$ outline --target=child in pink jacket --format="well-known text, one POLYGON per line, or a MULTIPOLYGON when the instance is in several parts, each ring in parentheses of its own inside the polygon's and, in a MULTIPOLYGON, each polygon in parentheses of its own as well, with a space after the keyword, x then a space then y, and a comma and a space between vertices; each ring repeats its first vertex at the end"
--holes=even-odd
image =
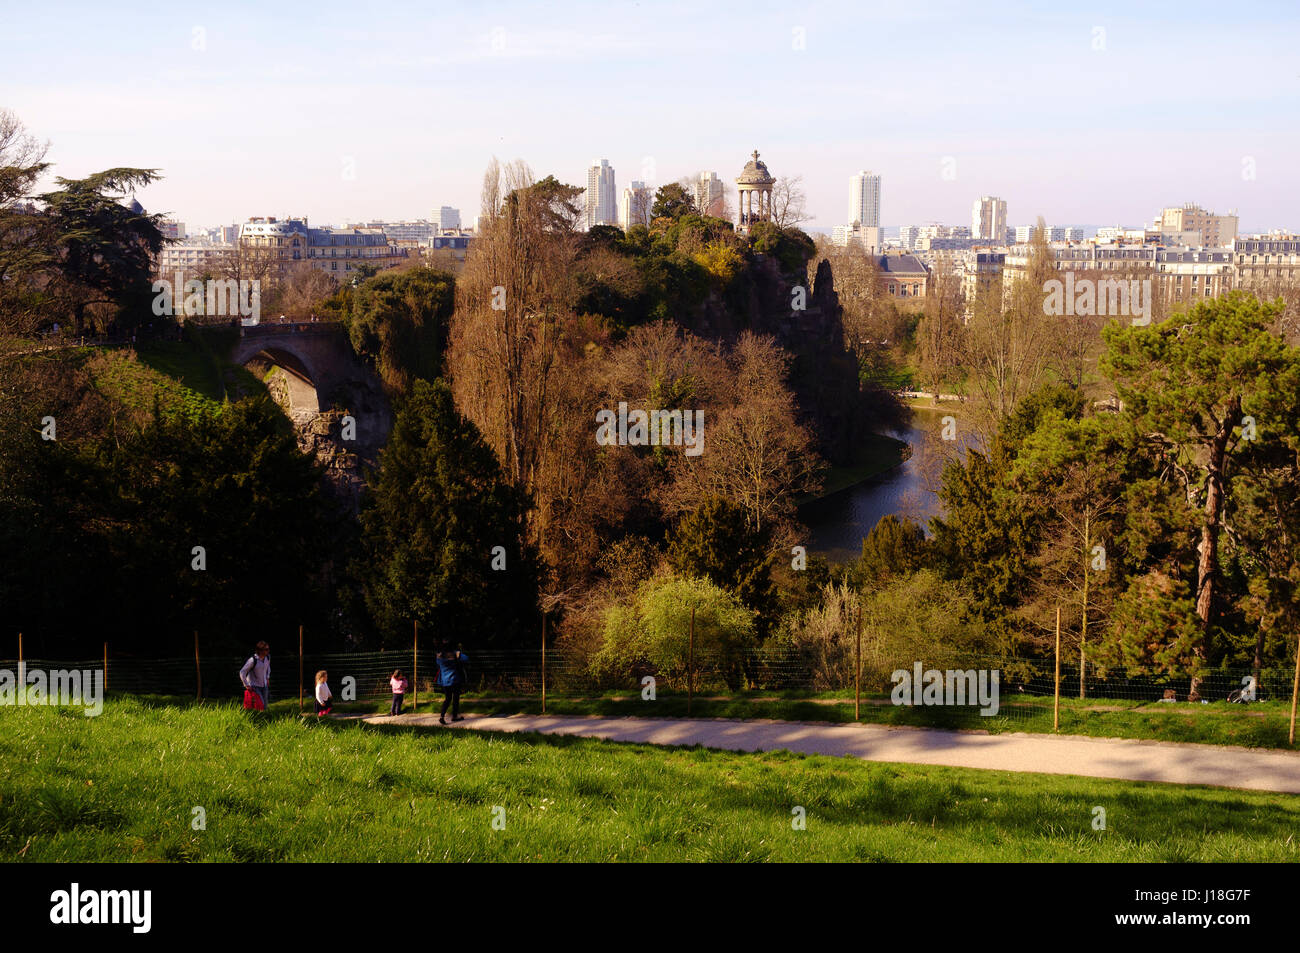
POLYGON ((393 695, 393 699, 389 715, 396 716, 402 714, 402 708, 405 694, 409 687, 409 683, 400 669, 395 671, 390 679, 390 684, 393 695))

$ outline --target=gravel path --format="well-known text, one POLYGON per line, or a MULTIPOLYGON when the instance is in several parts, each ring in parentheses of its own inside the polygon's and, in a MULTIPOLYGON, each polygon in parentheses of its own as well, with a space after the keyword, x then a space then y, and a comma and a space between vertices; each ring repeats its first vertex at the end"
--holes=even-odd
MULTIPOLYGON (((854 757, 866 760, 1228 787, 1300 794, 1300 753, 1209 745, 1021 733, 991 734, 860 724, 832 724, 760 720, 625 718, 590 716, 488 716, 468 714, 455 728, 496 732, 531 732, 657 745, 701 746, 730 751, 788 750, 796 753, 854 757)), ((438 725, 436 714, 395 718, 367 715, 363 720, 377 724, 438 725)))

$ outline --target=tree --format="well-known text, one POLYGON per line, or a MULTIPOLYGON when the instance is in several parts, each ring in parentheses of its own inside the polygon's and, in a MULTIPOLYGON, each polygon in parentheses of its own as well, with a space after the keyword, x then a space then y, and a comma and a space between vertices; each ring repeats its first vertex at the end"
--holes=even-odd
POLYGON ((50 163, 44 161, 48 146, 33 139, 14 113, 0 108, 0 277, 0 334, 29 335, 50 317, 44 313, 48 298, 43 292, 42 272, 52 262, 46 218, 28 200, 37 180, 49 167, 50 163))
POLYGON ((997 439, 987 454, 969 448, 964 463, 959 459, 950 460, 944 468, 939 495, 944 515, 931 520, 935 549, 949 578, 963 580, 971 587, 971 612, 989 624, 990 631, 1001 640, 1000 650, 1007 655, 1017 654, 1016 636, 1009 617, 1021 597, 1035 540, 1035 525, 1031 514, 1007 481, 1013 454, 1003 442, 997 439))
POLYGON ((114 167, 79 180, 55 179, 61 189, 39 196, 45 204, 58 260, 58 272, 72 289, 72 319, 78 334, 84 329, 86 310, 91 304, 112 304, 124 316, 149 313, 147 307, 152 295, 152 262, 166 241, 160 229, 161 216, 141 214, 120 203, 129 191, 159 179, 156 170, 114 167))
POLYGON ((275 404, 263 396, 224 406, 219 413, 159 416, 112 455, 106 478, 117 494, 105 524, 111 527, 112 568, 122 590, 133 594, 136 613, 132 623, 145 633, 164 633, 179 641, 193 628, 237 642, 248 632, 265 632, 299 622, 318 600, 314 593, 327 548, 327 519, 318 466, 299 450, 291 425, 275 404), (203 546, 205 569, 196 572, 193 560, 193 546, 203 546))
POLYGON ((929 547, 922 526, 907 519, 901 520, 893 514, 887 514, 880 519, 863 540, 860 560, 854 571, 855 579, 876 586, 896 575, 904 575, 916 571, 928 562, 929 547))
MULTIPOLYGON (((1047 632, 1052 605, 1060 606, 1063 597, 1078 611, 1079 698, 1085 698, 1089 623, 1105 615, 1122 571, 1119 567, 1119 549, 1112 537, 1125 497, 1128 455, 1122 428, 1108 417, 1080 417, 1071 393, 1060 388, 1066 406, 1074 402, 1075 413, 1069 417, 1052 407, 1047 416, 1025 439, 1013 465, 1012 481, 1043 515, 1043 532, 1034 563, 1036 621, 1042 631, 1047 632)), ((1063 621, 1069 631, 1076 612, 1069 612, 1063 621)))
POLYGON ((700 210, 695 205, 693 197, 688 189, 681 182, 667 183, 656 191, 650 213, 652 219, 663 218, 677 219, 688 214, 700 214, 700 210))
POLYGON ((713 499, 704 502, 681 520, 672 533, 667 552, 669 564, 681 576, 706 578, 736 595, 746 605, 761 614, 771 608, 773 596, 770 574, 773 560, 770 531, 754 531, 747 528, 744 509, 724 499, 713 499))
POLYGON ((523 493, 504 480, 498 463, 471 422, 457 412, 449 387, 442 381, 430 383, 416 377, 407 398, 399 404, 394 426, 361 514, 364 555, 354 570, 363 583, 364 598, 385 639, 404 643, 412 619, 436 637, 457 639, 464 633, 492 646, 518 644, 526 632, 531 636, 538 610, 537 569, 534 553, 524 539, 526 503, 523 493))
POLYGON ((447 363, 459 407, 477 425, 499 458, 506 477, 517 488, 532 489, 548 428, 548 395, 553 382, 560 324, 577 296, 574 266, 581 248, 572 201, 580 191, 548 179, 536 184, 526 164, 514 163, 504 171, 494 162, 486 172, 480 230, 457 286, 457 303, 447 363))
POLYGON ((1031 245, 1029 265, 1024 275, 1011 281, 1007 288, 1005 306, 990 297, 978 297, 966 334, 967 356, 974 392, 971 411, 976 420, 976 429, 983 433, 987 442, 1024 396, 1030 393, 1047 379, 1060 331, 1044 313, 1045 283, 1056 275, 1051 250, 1047 243, 1045 229, 1039 228, 1031 245))
POLYGON ((743 506, 748 527, 756 533, 792 518, 796 497, 816 488, 819 464, 810 435, 797 418, 794 397, 785 384, 788 358, 773 339, 744 332, 729 360, 736 380, 729 404, 716 414, 717 422, 707 425, 707 449, 696 458, 677 458, 677 477, 669 503, 679 512, 694 508, 701 499, 724 497, 743 506))
MULTIPOLYGON (((1275 331, 1278 304, 1263 305, 1249 294, 1238 292, 1200 304, 1157 325, 1126 327, 1113 323, 1102 332, 1108 349, 1102 367, 1116 383, 1119 396, 1143 439, 1176 476, 1188 503, 1199 511, 1195 603, 1201 629, 1199 642, 1191 648, 1199 669, 1210 661, 1221 579, 1219 546, 1226 512, 1233 502, 1234 477, 1254 459, 1241 451, 1249 444, 1265 453, 1294 441, 1295 420, 1300 419, 1300 349, 1287 345, 1275 331)), ((1200 673, 1193 674, 1190 695, 1199 697, 1200 673)))
POLYGON ((963 305, 960 278, 945 264, 943 259, 939 259, 931 273, 924 301, 924 306, 916 331, 917 361, 921 378, 935 394, 941 393, 945 385, 953 384, 961 365, 965 332, 962 316, 963 305))
POLYGON ((716 667, 731 691, 743 688, 745 654, 757 645, 753 611, 742 605, 738 598, 706 579, 669 576, 645 581, 629 603, 620 603, 605 610, 602 645, 596 666, 609 677, 623 677, 646 668, 666 678, 684 681, 691 652, 690 640, 692 609, 694 621, 694 650, 697 669, 716 667))
POLYGON ((802 175, 776 178, 771 195, 772 223, 781 228, 793 228, 812 219, 806 209, 806 197, 802 184, 802 175))
POLYGON ((353 346, 357 353, 372 360, 386 385, 395 392, 407 392, 415 379, 433 380, 440 376, 454 302, 455 280, 449 273, 418 267, 400 271, 386 271, 362 282, 351 293, 346 319, 353 346))
POLYGON ((297 262, 286 270, 285 274, 275 285, 271 300, 263 302, 263 307, 274 313, 284 313, 292 319, 305 320, 326 306, 326 302, 338 291, 338 283, 332 275, 306 262, 297 262))

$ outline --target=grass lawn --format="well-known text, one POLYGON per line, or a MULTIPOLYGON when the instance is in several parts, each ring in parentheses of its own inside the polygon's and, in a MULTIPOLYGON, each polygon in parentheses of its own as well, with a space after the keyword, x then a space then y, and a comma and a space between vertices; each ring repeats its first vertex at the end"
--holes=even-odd
POLYGON ((580 860, 1101 861, 1300 861, 1300 797, 1079 778, 874 763, 782 753, 736 754, 536 736, 500 735, 298 718, 294 701, 255 716, 230 705, 187 706, 160 699, 118 697, 96 718, 53 708, 0 709, 0 854, 8 861, 580 860), (792 809, 807 811, 807 830, 792 830, 792 809), (1107 830, 1093 830, 1094 807, 1105 807, 1107 830), (505 830, 492 828, 494 806, 504 807, 505 830), (205 811, 206 830, 191 827, 197 806, 205 811))
MULTIPOLYGON (((1288 744, 1289 701, 1260 702, 1245 706, 1219 702, 1206 705, 1147 703, 1117 699, 1061 699, 1060 730, 1064 734, 1297 750, 1288 744)), ((863 698, 860 721, 867 723, 1006 732, 1053 732, 1052 698, 1003 694, 998 715, 985 717, 967 708, 894 706, 885 698, 863 698)), ((853 722, 853 697, 830 693, 817 696, 794 697, 771 694, 732 697, 725 699, 696 697, 691 708, 691 716, 713 718, 763 718, 796 721, 853 722)), ((625 694, 586 698, 548 697, 547 713, 556 714, 655 717, 687 717, 686 697, 661 693, 654 702, 625 694)), ((540 714, 540 700, 535 696, 516 698, 493 697, 478 699, 468 695, 461 704, 465 710, 485 714, 540 714)), ((363 706, 365 710, 388 711, 388 704, 363 706)))

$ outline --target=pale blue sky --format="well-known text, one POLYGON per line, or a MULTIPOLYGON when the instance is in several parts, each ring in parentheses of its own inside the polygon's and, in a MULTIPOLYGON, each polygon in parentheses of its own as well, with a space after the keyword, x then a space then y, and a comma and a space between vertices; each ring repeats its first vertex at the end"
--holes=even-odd
POLYGON ((139 195, 150 211, 168 211, 192 225, 230 223, 256 214, 309 215, 316 222, 427 217, 437 204, 460 206, 467 221, 477 214, 482 172, 491 157, 527 160, 536 173, 583 185, 592 158, 609 158, 620 189, 645 171, 658 185, 709 168, 732 180, 755 147, 776 175, 802 174, 815 227, 828 229, 846 218, 849 175, 860 168, 882 173, 884 224, 969 223, 971 201, 983 193, 1006 197, 1012 225, 1043 215, 1051 223, 1142 224, 1162 206, 1192 200, 1220 212, 1238 208, 1244 229, 1300 226, 1300 61, 1300 9, 1294 2, 1208 3, 668 3, 465 4, 392 1, 384 3, 117 3, 28 4, 4 14, 0 39, 0 105, 15 110, 37 137, 49 139, 58 174, 76 176, 114 165, 158 166, 167 178, 139 195), (955 178, 941 176, 944 157, 953 157, 955 178))

